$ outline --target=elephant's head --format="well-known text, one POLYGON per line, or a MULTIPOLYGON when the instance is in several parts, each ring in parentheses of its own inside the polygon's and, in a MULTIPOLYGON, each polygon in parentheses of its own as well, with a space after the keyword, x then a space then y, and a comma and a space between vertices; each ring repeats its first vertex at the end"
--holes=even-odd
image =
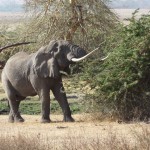
MULTIPOLYGON (((34 65, 34 70, 38 76, 43 77, 51 77, 55 78, 59 77, 60 73, 60 70, 65 71, 67 71, 71 63, 80 61, 86 58, 86 57, 90 55, 85 53, 87 52, 78 46, 70 43, 70 42, 62 40, 58 40, 56 41, 52 41, 46 46, 39 49, 36 53, 33 61, 34 65)), ((93 52, 92 50, 91 54, 93 52)))

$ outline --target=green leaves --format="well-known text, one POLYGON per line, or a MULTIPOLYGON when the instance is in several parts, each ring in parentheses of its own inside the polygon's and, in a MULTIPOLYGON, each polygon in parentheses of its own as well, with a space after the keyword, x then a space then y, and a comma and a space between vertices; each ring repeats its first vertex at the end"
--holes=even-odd
POLYGON ((95 102, 106 107, 111 110, 116 110, 121 118, 126 119, 130 119, 135 117, 140 118, 150 117, 149 107, 150 109, 150 102, 146 95, 146 91, 150 91, 150 30, 150 15, 145 15, 141 16, 141 18, 137 19, 136 15, 138 11, 137 9, 133 14, 132 18, 127 20, 131 21, 128 26, 120 26, 115 34, 114 33, 107 43, 105 51, 109 51, 111 47, 112 52, 107 60, 100 64, 98 61, 94 60, 93 65, 92 63, 88 64, 88 73, 86 70, 86 75, 88 79, 91 79, 92 86, 99 87, 95 94, 95 102), (136 108, 137 110, 136 116, 134 112, 136 108), (145 104, 148 106, 144 107, 144 105, 145 104), (108 46, 110 45, 113 46, 113 47, 108 46))

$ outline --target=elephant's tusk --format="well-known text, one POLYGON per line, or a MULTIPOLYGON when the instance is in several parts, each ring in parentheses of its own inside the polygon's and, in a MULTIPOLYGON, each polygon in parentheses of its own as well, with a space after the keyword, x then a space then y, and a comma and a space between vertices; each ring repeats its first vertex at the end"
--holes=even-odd
POLYGON ((102 61, 108 58, 109 57, 109 53, 106 57, 99 59, 102 61))
POLYGON ((69 76, 68 73, 67 73, 63 71, 59 71, 61 75, 62 74, 68 76, 69 76))
POLYGON ((75 62, 79 62, 90 56, 91 54, 99 49, 99 47, 95 49, 86 55, 80 58, 72 58, 71 61, 75 62))
MULTIPOLYGON (((74 62, 79 62, 85 59, 91 55, 91 54, 99 49, 99 47, 95 49, 86 55, 80 58, 72 58, 71 61, 74 62)), ((109 55, 101 59, 102 61, 106 59, 106 57, 107 59, 109 55)))

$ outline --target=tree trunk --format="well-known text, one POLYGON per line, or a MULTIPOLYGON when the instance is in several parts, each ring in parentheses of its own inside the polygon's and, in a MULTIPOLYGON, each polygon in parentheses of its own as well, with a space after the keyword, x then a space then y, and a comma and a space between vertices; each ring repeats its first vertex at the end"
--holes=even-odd
POLYGON ((73 36, 77 29, 80 27, 82 28, 83 26, 83 22, 82 11, 82 7, 80 4, 79 6, 77 0, 70 0, 70 5, 72 9, 72 18, 68 20, 70 20, 70 29, 69 29, 65 38, 67 40, 71 41, 73 40, 73 36))

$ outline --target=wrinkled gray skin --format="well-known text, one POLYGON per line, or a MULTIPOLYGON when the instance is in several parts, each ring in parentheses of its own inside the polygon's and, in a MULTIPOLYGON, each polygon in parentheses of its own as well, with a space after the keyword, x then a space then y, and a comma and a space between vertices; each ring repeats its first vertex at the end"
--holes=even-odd
POLYGON ((39 49, 36 53, 28 54, 24 52, 20 52, 11 57, 7 62, 3 70, 2 75, 2 83, 8 99, 10 105, 9 122, 24 122, 24 120, 21 116, 19 112, 19 107, 20 101, 25 99, 28 96, 33 96, 38 95, 41 101, 41 109, 42 117, 41 122, 46 123, 51 122, 49 117, 50 113, 50 90, 52 91, 56 99, 60 105, 62 109, 64 117, 63 121, 70 122, 74 121, 71 115, 71 113, 66 96, 63 85, 61 76, 60 71, 61 70, 68 72, 69 70, 69 64, 71 64, 71 58, 79 58, 85 55, 87 53, 83 49, 66 41, 61 41, 53 41, 48 45, 39 49))

